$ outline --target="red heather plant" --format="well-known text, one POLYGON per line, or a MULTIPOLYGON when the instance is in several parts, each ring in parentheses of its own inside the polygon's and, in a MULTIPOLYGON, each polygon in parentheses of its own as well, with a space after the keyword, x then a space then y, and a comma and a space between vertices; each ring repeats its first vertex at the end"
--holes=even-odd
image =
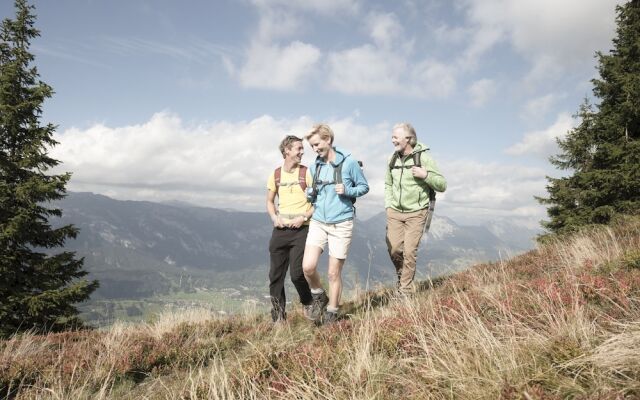
POLYGON ((387 291, 367 294, 354 303, 342 306, 351 316, 330 326, 315 328, 296 313, 288 324, 273 327, 264 316, 240 316, 219 321, 206 317, 191 321, 178 316, 166 322, 127 326, 117 325, 105 331, 72 332, 42 336, 26 335, 0 342, 0 395, 18 398, 110 398, 259 399, 448 398, 477 399, 634 398, 640 395, 640 365, 637 355, 640 350, 640 256, 640 218, 610 227, 593 230, 549 244, 508 261, 482 264, 456 275, 425 284, 413 299, 386 302, 387 291))

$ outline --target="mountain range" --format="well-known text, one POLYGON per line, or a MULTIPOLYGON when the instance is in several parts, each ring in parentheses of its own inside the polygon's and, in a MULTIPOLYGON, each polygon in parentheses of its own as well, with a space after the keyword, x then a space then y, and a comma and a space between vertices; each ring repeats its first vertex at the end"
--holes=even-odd
MULTIPOLYGON (((246 212, 200 207, 184 203, 158 203, 142 201, 123 201, 90 193, 71 193, 59 203, 64 215, 57 223, 71 223, 80 229, 79 237, 67 241, 66 247, 85 258, 85 267, 91 277, 100 281, 100 287, 93 296, 93 300, 126 299, 143 299, 173 293, 248 288, 258 298, 267 293, 267 277, 269 265, 268 243, 273 228, 266 212, 246 212)), ((461 269, 478 262, 506 258, 534 247, 534 239, 537 231, 502 220, 479 226, 462 226, 436 212, 428 235, 423 236, 418 255, 418 278, 434 277, 461 269)), ((385 239, 385 214, 381 213, 365 220, 357 219, 350 253, 343 273, 347 287, 393 283, 395 275, 387 253, 385 239)), ((320 272, 326 271, 326 262, 321 260, 320 272)))

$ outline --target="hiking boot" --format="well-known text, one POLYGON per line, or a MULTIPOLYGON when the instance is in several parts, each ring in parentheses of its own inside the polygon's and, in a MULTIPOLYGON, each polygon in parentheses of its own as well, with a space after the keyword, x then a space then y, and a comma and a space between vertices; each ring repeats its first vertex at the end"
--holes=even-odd
POLYGON ((282 322, 286 321, 286 313, 275 309, 272 309, 271 312, 272 321, 275 323, 282 322))
POLYGON ((322 325, 328 325, 334 323, 338 321, 338 316, 337 312, 325 311, 325 312, 322 319, 322 325))
POLYGON ((415 296, 414 295, 413 293, 409 291, 405 291, 398 289, 391 294, 389 298, 390 302, 403 302, 411 299, 415 296))
POLYGON ((324 291, 319 294, 312 294, 312 306, 310 315, 311 319, 315 321, 319 321, 326 307, 329 302, 329 298, 324 291))
POLYGON ((303 305, 303 315, 306 319, 311 320, 313 321, 314 319, 312 317, 313 303, 307 305, 303 305))

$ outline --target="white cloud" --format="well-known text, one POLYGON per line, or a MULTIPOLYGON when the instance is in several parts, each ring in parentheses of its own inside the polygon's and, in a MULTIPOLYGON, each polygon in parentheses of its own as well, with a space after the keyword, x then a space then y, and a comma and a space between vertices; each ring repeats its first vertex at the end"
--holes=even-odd
POLYGON ((344 14, 351 15, 355 14, 359 8, 358 2, 353 0, 252 0, 252 2, 257 9, 259 16, 258 28, 251 42, 256 42, 269 43, 278 39, 290 37, 298 33, 308 25, 309 20, 305 17, 304 13, 315 13, 324 16, 340 15, 344 14))
POLYGON ((187 61, 205 64, 210 63, 213 58, 218 57, 223 57, 234 52, 232 48, 219 45, 200 39, 191 38, 182 42, 166 42, 134 37, 117 37, 106 37, 102 39, 110 51, 120 55, 130 57, 142 54, 149 54, 158 55, 175 59, 183 62, 187 61))
POLYGON ((402 27, 396 15, 392 13, 371 13, 367 18, 366 23, 370 36, 379 47, 385 48, 389 48, 397 42, 402 37, 403 31, 402 27))
POLYGON ((457 59, 456 64, 462 71, 471 71, 475 70, 480 62, 480 58, 490 49, 503 38, 503 32, 500 28, 492 26, 483 26, 474 31, 470 30, 469 42, 470 43, 457 59))
POLYGON ((260 11, 260 16, 259 23, 256 35, 254 38, 254 42, 269 43, 277 39, 290 37, 299 32, 303 25, 303 20, 297 15, 291 12, 269 9, 264 9, 260 11))
POLYGON ((521 117, 525 119, 534 121, 546 117, 547 114, 558 101, 564 97, 564 95, 553 93, 551 93, 546 95, 534 98, 530 100, 525 104, 521 113, 521 117))
MULTIPOLYGON (((459 46, 466 38, 468 45, 456 54, 448 51, 454 61, 445 63, 430 56, 418 56, 413 52, 414 40, 408 40, 396 15, 392 13, 371 12, 365 20, 365 26, 373 42, 337 52, 329 52, 329 80, 331 88, 350 94, 389 94, 444 98, 452 94, 461 75, 476 70, 485 54, 501 43, 507 43, 529 63, 530 67, 521 81, 524 88, 533 91, 542 85, 561 78, 572 68, 592 65, 595 49, 608 49, 615 25, 615 5, 623 0, 569 0, 560 4, 552 0, 521 0, 516 2, 503 0, 462 0, 467 19, 464 26, 439 25, 431 31, 438 42, 459 46)), ((472 104, 477 107, 487 101, 493 88, 488 81, 471 86, 472 104)))
POLYGON ((329 55, 328 65, 329 71, 328 80, 329 88, 346 94, 389 94, 420 97, 434 97, 441 98, 449 96, 456 87, 455 71, 445 64, 436 61, 426 60, 409 65, 407 59, 398 53, 368 44, 359 47, 335 53, 329 55))
POLYGON ((488 79, 482 79, 472 83, 472 84, 468 89, 468 93, 471 98, 471 104, 475 107, 482 107, 495 95, 497 86, 494 80, 488 79))
POLYGON ((374 93, 381 94, 389 94, 401 91, 400 77, 407 67, 404 60, 387 51, 378 49, 370 44, 336 53, 329 54, 328 64, 329 70, 328 83, 330 88, 337 91, 350 94, 370 94, 374 93))
MULTIPOLYGON (((556 60, 553 56, 547 55, 541 55, 531 61, 531 66, 529 70, 522 80, 522 86, 526 91, 533 92, 540 87, 557 81, 560 77, 566 73, 566 66, 556 60)), ((589 63, 585 60, 584 65, 589 63)))
POLYGON ((359 1, 353 0, 253 0, 252 2, 257 6, 263 8, 283 8, 309 12, 314 12, 328 15, 332 15, 344 13, 351 14, 356 13, 360 7, 359 1))
POLYGON ((566 0, 562 2, 551 0, 529 0, 531 1, 507 2, 508 18, 509 29, 511 33, 511 40, 514 45, 521 53, 534 56, 547 55, 551 56, 559 62, 574 65, 592 57, 595 49, 608 48, 614 31, 615 23, 615 5, 624 2, 620 0, 566 0))
MULTIPOLYGON (((73 191, 91 191, 119 198, 157 201, 180 200, 208 206, 234 208, 249 211, 263 210, 267 175, 283 161, 277 147, 283 135, 291 133, 301 136, 316 122, 306 117, 291 119, 276 119, 270 116, 264 116, 248 121, 186 124, 176 115, 164 112, 156 114, 146 123, 120 127, 96 125, 84 130, 70 129, 55 135, 60 144, 52 149, 51 156, 64 162, 57 170, 74 172, 68 188, 73 191)), ((532 195, 543 195, 545 173, 539 169, 493 163, 443 160, 438 154, 433 154, 449 184, 447 192, 439 197, 439 208, 444 215, 457 219, 504 216, 540 218, 538 206, 532 195)), ((373 126, 360 124, 351 118, 328 120, 336 135, 336 145, 350 151, 356 159, 363 161, 371 192, 358 201, 359 215, 364 218, 383 211, 384 176, 392 147, 389 140, 391 124, 384 122, 373 126)), ((304 163, 309 165, 315 157, 305 142, 304 163)))
MULTIPOLYGON (((448 98, 454 91, 461 76, 477 70, 484 55, 501 43, 506 43, 529 63, 529 69, 520 81, 525 89, 533 91, 564 76, 570 68, 592 65, 594 49, 607 49, 615 27, 614 6, 623 0, 569 0, 559 3, 554 0, 459 0, 458 9, 467 14, 464 25, 453 26, 441 21, 431 31, 436 42, 426 46, 415 38, 409 37, 397 14, 354 0, 252 0, 259 13, 259 23, 243 61, 236 67, 225 58, 224 64, 244 87, 267 88, 282 90, 299 90, 301 83, 312 75, 332 90, 348 94, 387 94, 425 98, 448 98), (302 31, 324 26, 315 22, 310 13, 316 14, 323 18, 334 18, 338 15, 352 19, 370 38, 370 42, 339 49, 332 48, 320 49, 324 44, 295 40, 302 31), (444 52, 450 61, 435 56, 433 50, 447 43, 452 47, 444 52), (417 54, 413 47, 420 47, 421 53, 417 54)), ((487 102, 495 90, 495 85, 485 79, 472 84, 469 90, 472 106, 479 107, 487 102)))
POLYGON ((415 41, 406 37, 402 24, 395 13, 370 12, 365 20, 365 28, 373 42, 343 50, 328 53, 327 81, 330 89, 347 94, 387 94, 425 98, 431 97, 440 98, 448 97, 456 88, 456 72, 454 68, 434 59, 426 57, 415 57, 413 46, 415 41))
POLYGON ((434 29, 433 32, 437 42, 446 44, 455 45, 459 45, 465 43, 469 37, 472 37, 472 33, 471 29, 467 27, 457 26, 450 26, 446 24, 442 23, 434 29))
MULTIPOLYGON (((307 117, 277 120, 269 116, 263 116, 247 122, 221 122, 187 125, 176 115, 165 112, 155 114, 147 123, 120 127, 109 127, 98 124, 84 130, 73 128, 55 135, 60 144, 51 150, 51 155, 64 163, 56 171, 70 171, 74 173, 68 189, 74 191, 91 191, 125 199, 164 200, 176 199, 209 206, 259 210, 263 208, 267 175, 283 161, 277 148, 280 141, 286 134, 304 135, 314 123, 307 117)), ((374 134, 376 128, 359 126, 350 119, 329 121, 336 134, 336 144, 349 150, 367 166, 373 166, 384 151, 380 141, 388 139, 387 132, 374 134), (365 139, 375 146, 372 151, 364 151, 361 146, 365 139)), ((315 156, 306 144, 305 163, 310 164, 315 156)), ((379 182, 381 177, 372 172, 371 179, 379 182)))
POLYGON ((102 69, 111 68, 108 64, 96 61, 95 57, 84 54, 80 54, 79 49, 81 47, 74 43, 75 44, 70 44, 60 45, 60 44, 45 46, 33 45, 32 49, 35 55, 46 55, 61 59, 70 61, 74 63, 79 63, 102 69))
POLYGON ((537 131, 525 134, 522 140, 504 151, 511 155, 521 155, 530 154, 545 158, 545 159, 552 155, 556 154, 558 150, 556 139, 565 137, 568 131, 574 127, 574 119, 567 113, 560 113, 553 125, 541 131, 537 131))
POLYGON ((298 34, 305 26, 305 19, 295 12, 295 3, 290 7, 278 7, 283 5, 280 1, 258 0, 253 2, 258 8, 260 14, 258 27, 244 55, 244 59, 239 67, 228 57, 223 57, 223 64, 230 76, 235 77, 243 87, 253 88, 283 90, 299 90, 308 79, 317 72, 317 64, 321 57, 321 51, 314 45, 297 40, 291 41, 286 44, 281 42, 298 34))
POLYGON ((406 92, 421 97, 432 97, 443 98, 447 97, 455 90, 456 82, 455 70, 448 65, 440 62, 429 60, 425 60, 419 63, 409 71, 412 79, 405 84, 407 88, 406 92))
POLYGON ((285 47, 256 43, 248 50, 246 62, 238 72, 239 81, 243 87, 279 89, 298 89, 314 72, 321 55, 320 50, 309 44, 296 41, 285 47))
POLYGON ((485 35, 489 40, 474 40, 468 51, 477 57, 501 40, 507 40, 516 51, 532 63, 532 67, 527 79, 529 83, 534 84, 550 77, 557 78, 567 68, 584 65, 592 65, 594 50, 610 48, 610 41, 614 34, 615 22, 615 6, 625 0, 568 0, 560 2, 553 0, 523 0, 517 1, 495 0, 465 0, 469 20, 477 31, 474 36, 485 35))
POLYGON ((499 217, 515 217, 527 219, 535 225, 544 215, 544 208, 538 205, 533 196, 543 195, 546 182, 544 169, 516 165, 510 165, 498 163, 485 163, 469 160, 441 161, 441 168, 448 181, 448 189, 439 199, 439 207, 443 215, 452 216, 453 220, 464 221, 474 221, 492 219, 499 217))
POLYGON ((223 65, 244 87, 286 90, 298 90, 304 82, 309 82, 311 77, 325 83, 327 89, 348 94, 390 94, 404 96, 443 98, 449 96, 456 87, 456 71, 452 67, 431 58, 412 59, 414 40, 405 38, 403 26, 396 14, 373 11, 367 14, 360 24, 373 42, 340 50, 331 50, 323 52, 316 45, 295 41, 287 45, 282 44, 283 39, 294 37, 313 23, 309 17, 304 15, 301 11, 329 14, 333 12, 349 10, 355 14, 361 6, 358 2, 343 0, 325 2, 286 2, 279 0, 255 0, 254 5, 261 11, 258 28, 246 52, 245 58, 237 68, 228 56, 223 58, 223 65), (325 68, 318 68, 321 61, 325 68))

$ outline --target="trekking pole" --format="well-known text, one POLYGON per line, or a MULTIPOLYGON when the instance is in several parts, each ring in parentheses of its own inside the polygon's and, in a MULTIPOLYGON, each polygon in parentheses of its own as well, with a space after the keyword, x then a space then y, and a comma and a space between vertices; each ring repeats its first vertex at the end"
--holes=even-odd
MULTIPOLYGON (((424 230, 425 236, 424 240, 426 241, 428 238, 428 231, 429 231, 435 207, 436 195, 434 190, 429 190, 429 198, 430 200, 426 218, 424 230)), ((431 267, 428 276, 430 285, 433 287, 433 283, 431 279, 432 274, 431 267)))
POLYGON ((429 199, 430 199, 424 230, 425 233, 428 233, 431 223, 435 207, 436 199, 435 191, 433 190, 429 190, 429 199))

